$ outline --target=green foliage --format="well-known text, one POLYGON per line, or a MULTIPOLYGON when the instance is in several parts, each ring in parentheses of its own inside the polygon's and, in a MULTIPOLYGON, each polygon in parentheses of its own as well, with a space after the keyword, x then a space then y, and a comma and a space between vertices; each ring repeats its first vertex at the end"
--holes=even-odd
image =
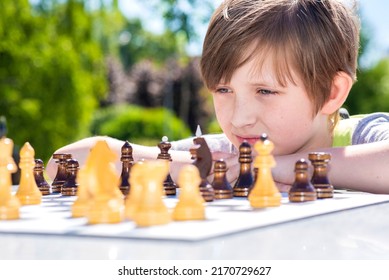
POLYGON ((127 37, 128 42, 122 42, 120 49, 120 54, 124 67, 128 69, 135 64, 143 60, 148 60, 157 65, 163 65, 169 58, 176 57, 184 58, 186 56, 183 50, 186 42, 179 33, 174 33, 168 30, 160 34, 155 34, 145 31, 139 19, 128 21, 121 34, 125 38, 127 37))
POLYGON ((214 119, 210 121, 206 129, 207 133, 215 134, 216 133, 223 133, 222 129, 221 129, 219 124, 217 120, 215 119, 214 119))
POLYGON ((32 7, 28 0, 16 0, 12 1, 1 1, 0 6, 0 93, 1 97, 0 114, 7 118, 9 130, 8 137, 12 138, 18 147, 28 140, 35 149, 37 157, 47 160, 54 150, 79 138, 87 135, 89 126, 94 110, 107 91, 107 84, 105 60, 99 36, 93 33, 94 27, 98 22, 95 17, 95 13, 87 9, 82 1, 70 0, 66 2, 45 0, 32 7))
POLYGON ((199 37, 196 31, 199 24, 208 22, 211 15, 215 7, 214 6, 213 0, 150 0, 145 4, 157 11, 158 11, 164 22, 165 28, 175 34, 182 32, 186 38, 187 41, 191 41, 199 37))
POLYGON ((117 105, 98 110, 92 123, 91 132, 95 135, 104 135, 123 140, 128 140, 135 143, 147 144, 152 143, 154 144, 159 142, 162 136, 167 136, 171 141, 189 137, 191 134, 189 128, 171 112, 165 108, 147 108, 131 105, 117 105))
POLYGON ((355 114, 377 112, 389 112, 389 57, 381 60, 375 65, 358 73, 358 80, 350 92, 350 96, 345 105, 345 107, 349 110, 350 114, 355 114))
POLYGON ((189 61, 188 55, 186 49, 189 43, 195 42, 200 45, 202 39, 197 32, 200 26, 207 24, 214 9, 214 5, 213 0, 153 0, 145 1, 137 0, 139 6, 146 10, 152 10, 153 17, 160 19, 163 25, 163 31, 158 34, 146 31, 142 24, 142 20, 147 21, 144 16, 139 15, 139 17, 128 21, 121 34, 123 38, 127 38, 122 43, 120 49, 121 58, 126 69, 128 69, 133 65, 145 59, 149 60, 161 67, 169 59, 173 58, 178 59, 185 64, 189 61))

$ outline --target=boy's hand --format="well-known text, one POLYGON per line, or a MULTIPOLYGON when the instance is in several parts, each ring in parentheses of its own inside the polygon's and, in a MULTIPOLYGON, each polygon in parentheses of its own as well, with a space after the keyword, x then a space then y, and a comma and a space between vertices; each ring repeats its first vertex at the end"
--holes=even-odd
MULTIPOLYGON (((222 159, 226 162, 228 170, 226 174, 228 182, 233 186, 238 178, 240 170, 239 155, 230 153, 220 152, 212 152, 213 163, 218 160, 222 159)), ((282 170, 282 166, 284 162, 287 163, 288 161, 283 157, 279 159, 280 165, 277 170, 277 165, 273 170, 273 175, 276 185, 280 192, 288 192, 291 187, 293 181, 289 182, 289 180, 294 178, 288 178, 290 174, 289 170, 282 170)), ((209 182, 212 182, 213 178, 213 165, 212 168, 209 179, 209 182)))
POLYGON ((209 182, 212 182, 213 178, 213 173, 214 163, 218 160, 222 159, 226 162, 228 170, 227 169, 226 175, 228 182, 230 182, 232 188, 234 184, 237 179, 239 174, 240 166, 238 159, 238 154, 229 153, 223 152, 212 152, 212 158, 213 162, 211 171, 210 173, 209 182))

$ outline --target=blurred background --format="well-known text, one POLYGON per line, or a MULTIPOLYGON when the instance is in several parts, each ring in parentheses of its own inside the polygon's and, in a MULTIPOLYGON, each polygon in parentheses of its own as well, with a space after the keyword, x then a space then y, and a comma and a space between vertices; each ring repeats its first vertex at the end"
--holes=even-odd
MULTIPOLYGON (((203 86, 198 69, 198 64, 202 42, 210 16, 215 7, 221 1, 203 0, 5 0, 0 2, 0 114, 6 117, 8 125, 8 137, 14 139, 16 151, 28 140, 35 149, 37 157, 46 161, 56 149, 79 139, 93 135, 107 135, 132 142, 156 145, 163 135, 167 135, 170 141, 193 135, 198 123, 205 133, 220 132, 214 117, 211 96, 203 86)), ((355 114, 389 110, 389 18, 386 13, 389 9, 389 2, 377 0, 360 0, 360 12, 362 21, 360 65, 358 79, 345 106, 351 114, 355 114)))

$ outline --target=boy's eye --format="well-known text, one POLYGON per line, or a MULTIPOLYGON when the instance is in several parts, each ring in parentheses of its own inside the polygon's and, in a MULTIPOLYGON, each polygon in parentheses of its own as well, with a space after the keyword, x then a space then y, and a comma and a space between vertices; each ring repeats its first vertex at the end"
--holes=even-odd
POLYGON ((275 94, 278 92, 266 89, 260 89, 256 92, 262 95, 268 95, 275 94))
POLYGON ((232 91, 230 89, 226 88, 218 88, 214 91, 217 93, 223 93, 221 94, 227 93, 231 93, 232 91))

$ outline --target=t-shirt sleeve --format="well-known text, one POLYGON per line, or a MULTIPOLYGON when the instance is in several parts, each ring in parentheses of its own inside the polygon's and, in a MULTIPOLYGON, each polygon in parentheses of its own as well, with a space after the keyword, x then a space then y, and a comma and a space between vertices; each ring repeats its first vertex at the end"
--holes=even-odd
MULTIPOLYGON (((213 152, 234 153, 234 147, 225 135, 226 134, 208 134, 200 136, 205 139, 209 147, 211 152, 213 152)), ((172 146, 171 150, 188 151, 194 145, 193 141, 193 137, 189 138, 176 141, 171 142, 172 146)))
POLYGON ((352 145, 376 142, 380 141, 389 140, 389 114, 385 113, 374 113, 365 116, 364 118, 360 119, 358 123, 355 128, 352 138, 352 145))

